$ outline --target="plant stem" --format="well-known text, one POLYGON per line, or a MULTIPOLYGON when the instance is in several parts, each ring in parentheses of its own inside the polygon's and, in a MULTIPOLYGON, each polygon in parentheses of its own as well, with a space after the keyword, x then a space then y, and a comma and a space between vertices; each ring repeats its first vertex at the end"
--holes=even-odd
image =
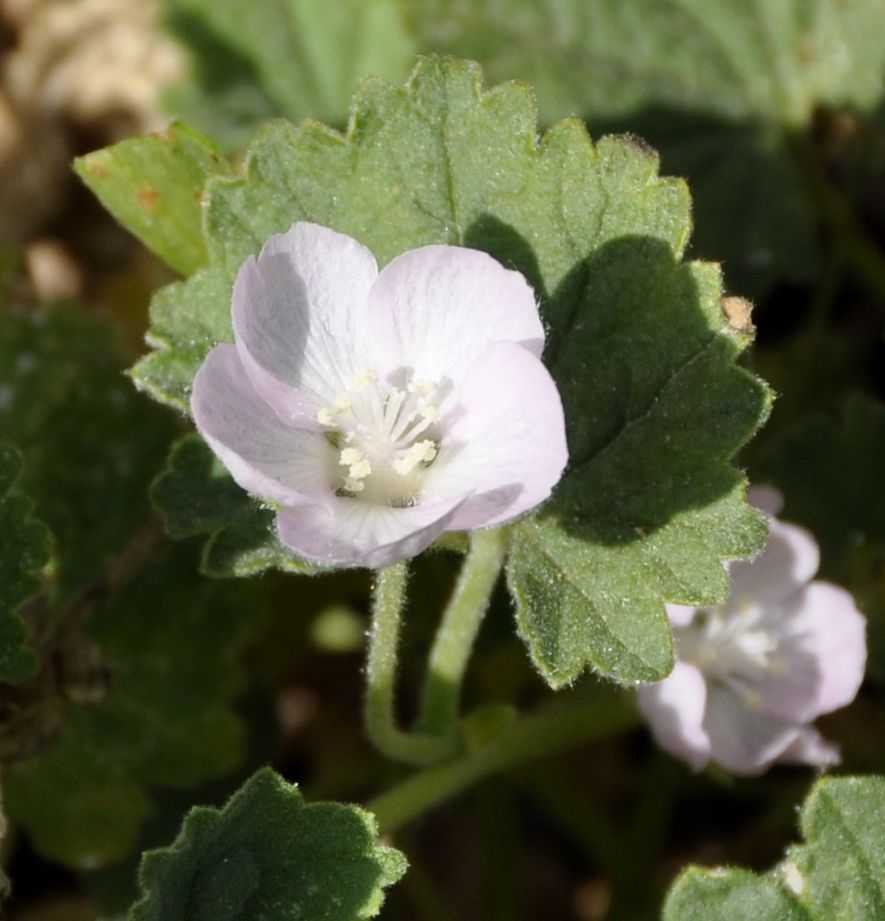
POLYGON ((398 728, 395 712, 395 688, 401 620, 408 577, 407 563, 400 562, 377 573, 366 672, 367 685, 364 712, 365 727, 370 740, 384 754, 393 759, 419 765, 436 763, 454 752, 451 740, 404 732, 398 728))
POLYGON ((421 714, 417 723, 421 730, 436 735, 453 735, 458 715, 462 684, 473 646, 506 555, 507 545, 506 531, 500 529, 472 533, 469 549, 450 600, 440 622, 429 657, 423 693, 421 714))
POLYGON ((370 802, 367 808, 375 814, 383 833, 390 833, 484 778, 632 728, 638 720, 635 710, 623 697, 606 695, 587 702, 555 702, 514 724, 489 743, 475 751, 469 752, 445 764, 425 769, 370 802))

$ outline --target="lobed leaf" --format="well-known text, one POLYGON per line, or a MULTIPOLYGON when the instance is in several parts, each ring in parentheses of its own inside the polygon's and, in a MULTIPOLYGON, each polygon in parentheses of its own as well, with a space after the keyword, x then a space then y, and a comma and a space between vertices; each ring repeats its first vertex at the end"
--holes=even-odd
POLYGON ((807 842, 790 848, 785 861, 769 874, 759 875, 733 868, 707 869, 691 867, 679 877, 667 897, 663 913, 664 921, 812 921, 878 921, 885 918, 885 777, 827 778, 817 781, 801 811, 801 830, 807 842))
POLYGON ((210 266, 156 296, 150 340, 160 349, 135 367, 134 378, 156 397, 184 408, 192 375, 214 342, 231 339, 229 296, 235 270, 272 234, 306 218, 354 235, 371 248, 382 264, 404 250, 436 241, 478 247, 522 271, 535 287, 549 331, 546 359, 559 384, 569 422, 571 469, 544 515, 517 526, 508 577, 519 604, 519 625, 542 672, 553 686, 573 680, 587 663, 624 682, 665 676, 673 656, 663 602, 713 603, 727 590, 721 559, 754 553, 764 540, 764 526, 742 502, 742 480, 727 462, 768 411, 765 387, 733 364, 748 338, 730 325, 721 308, 721 283, 715 267, 679 262, 690 232, 689 199, 684 182, 658 178, 656 155, 633 138, 604 138, 594 147, 580 123, 567 119, 538 139, 532 95, 512 83, 484 92, 476 66, 446 59, 424 60, 403 90, 374 79, 363 84, 345 136, 310 121, 298 129, 276 122, 262 133, 249 153, 243 178, 210 180, 205 219, 210 266))
POLYGON ((26 497, 12 492, 21 470, 21 459, 17 451, 7 444, 0 442, 0 681, 12 683, 22 681, 35 673, 39 664, 37 653, 26 645, 30 630, 16 612, 23 603, 38 591, 40 584, 38 573, 50 560, 49 533, 42 523, 33 517, 33 503, 26 497))
POLYGON ((395 883, 406 870, 406 859, 395 849, 377 845, 377 828, 373 816, 358 807, 326 802, 305 804, 296 787, 288 785, 268 767, 255 773, 221 810, 199 806, 190 812, 176 841, 167 848, 146 853, 140 873, 143 897, 131 910, 128 921, 356 921, 376 916, 383 902, 383 889, 395 883))

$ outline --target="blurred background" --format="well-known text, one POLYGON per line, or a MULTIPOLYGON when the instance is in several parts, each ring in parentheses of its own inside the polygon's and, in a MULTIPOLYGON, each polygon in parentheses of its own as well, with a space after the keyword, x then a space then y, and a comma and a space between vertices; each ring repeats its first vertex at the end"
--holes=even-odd
MULTIPOLYGON (((822 576, 849 587, 871 622, 868 682, 854 706, 824 721, 824 733, 842 743, 846 772, 883 771, 885 648, 885 135, 885 8, 880 0, 772 0, 766 5, 715 0, 229 0, 0 0, 0 437, 17 445, 25 464, 17 485, 53 533, 53 551, 42 590, 24 609, 40 664, 33 678, 0 685, 0 755, 6 823, 1 863, 13 886, 5 916, 15 921, 68 921, 120 917, 133 899, 140 851, 169 842, 192 803, 221 803, 257 765, 270 761, 311 798, 365 799, 403 773, 370 751, 359 726, 362 652, 369 579, 360 573, 307 579, 277 574, 239 581, 198 576, 202 538, 171 542, 149 508, 148 489, 186 420, 138 395, 123 373, 141 352, 151 293, 176 277, 107 215, 70 169, 73 156, 184 120, 213 138, 237 164, 259 125, 270 117, 315 118, 345 130, 353 88, 368 73, 403 83, 419 54, 448 53, 480 61, 489 85, 516 78, 535 87, 541 128, 570 115, 586 121, 592 136, 628 131, 660 151, 662 173, 687 177, 694 200, 694 234, 688 256, 723 262, 728 293, 752 300, 756 342, 747 361, 779 394, 771 420, 740 459, 752 481, 775 483, 787 497, 784 517, 809 526, 822 546, 822 576)), ((412 868, 388 897, 382 918, 415 921, 640 921, 655 918, 665 887, 687 861, 769 867, 795 837, 795 810, 811 780, 808 771, 780 768, 755 781, 696 775, 657 751, 639 728, 604 744, 482 785, 396 837, 412 868)), ((468 695, 530 706, 547 694, 515 636, 503 591, 484 627, 468 695)), ((459 561, 443 552, 422 560, 407 643, 424 650, 459 561)), ((419 687, 418 656, 405 652, 403 688, 419 687)), ((575 693, 605 695, 589 678, 575 693)))

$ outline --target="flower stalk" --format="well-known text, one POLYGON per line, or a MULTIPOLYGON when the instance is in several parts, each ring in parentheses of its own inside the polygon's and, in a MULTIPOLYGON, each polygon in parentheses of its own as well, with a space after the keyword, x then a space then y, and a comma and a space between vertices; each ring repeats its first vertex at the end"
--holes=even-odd
POLYGON ((451 598, 441 619, 429 657, 423 693, 421 714, 417 724, 421 731, 436 735, 455 736, 463 680, 477 635, 506 556, 507 546, 506 530, 498 529, 475 532, 471 535, 471 544, 451 598))

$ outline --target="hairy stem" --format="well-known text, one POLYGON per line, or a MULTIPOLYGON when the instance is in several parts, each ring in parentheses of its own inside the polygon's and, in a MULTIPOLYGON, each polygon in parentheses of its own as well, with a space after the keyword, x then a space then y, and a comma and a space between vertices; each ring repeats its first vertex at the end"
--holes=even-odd
POLYGON ((420 716, 418 724, 421 730, 436 735, 453 735, 458 715, 462 684, 473 646, 506 555, 507 545, 506 532, 502 530, 476 531, 471 537, 470 547, 451 598, 443 615, 429 656, 420 716))
POLYGON ((605 699, 595 698, 589 701, 563 703, 558 701, 515 723, 481 748, 464 754, 445 764, 425 769, 371 801, 366 807, 376 815, 382 832, 390 833, 484 778, 548 757, 589 742, 623 732, 633 727, 638 719, 635 710, 623 697, 606 695, 605 699))
POLYGON ((453 741, 405 732, 398 727, 395 711, 395 689, 402 610, 404 605, 408 574, 407 563, 400 562, 377 573, 375 587, 371 629, 366 670, 366 690, 364 716, 367 734, 379 751, 393 759, 419 765, 436 763, 453 754, 453 741))

